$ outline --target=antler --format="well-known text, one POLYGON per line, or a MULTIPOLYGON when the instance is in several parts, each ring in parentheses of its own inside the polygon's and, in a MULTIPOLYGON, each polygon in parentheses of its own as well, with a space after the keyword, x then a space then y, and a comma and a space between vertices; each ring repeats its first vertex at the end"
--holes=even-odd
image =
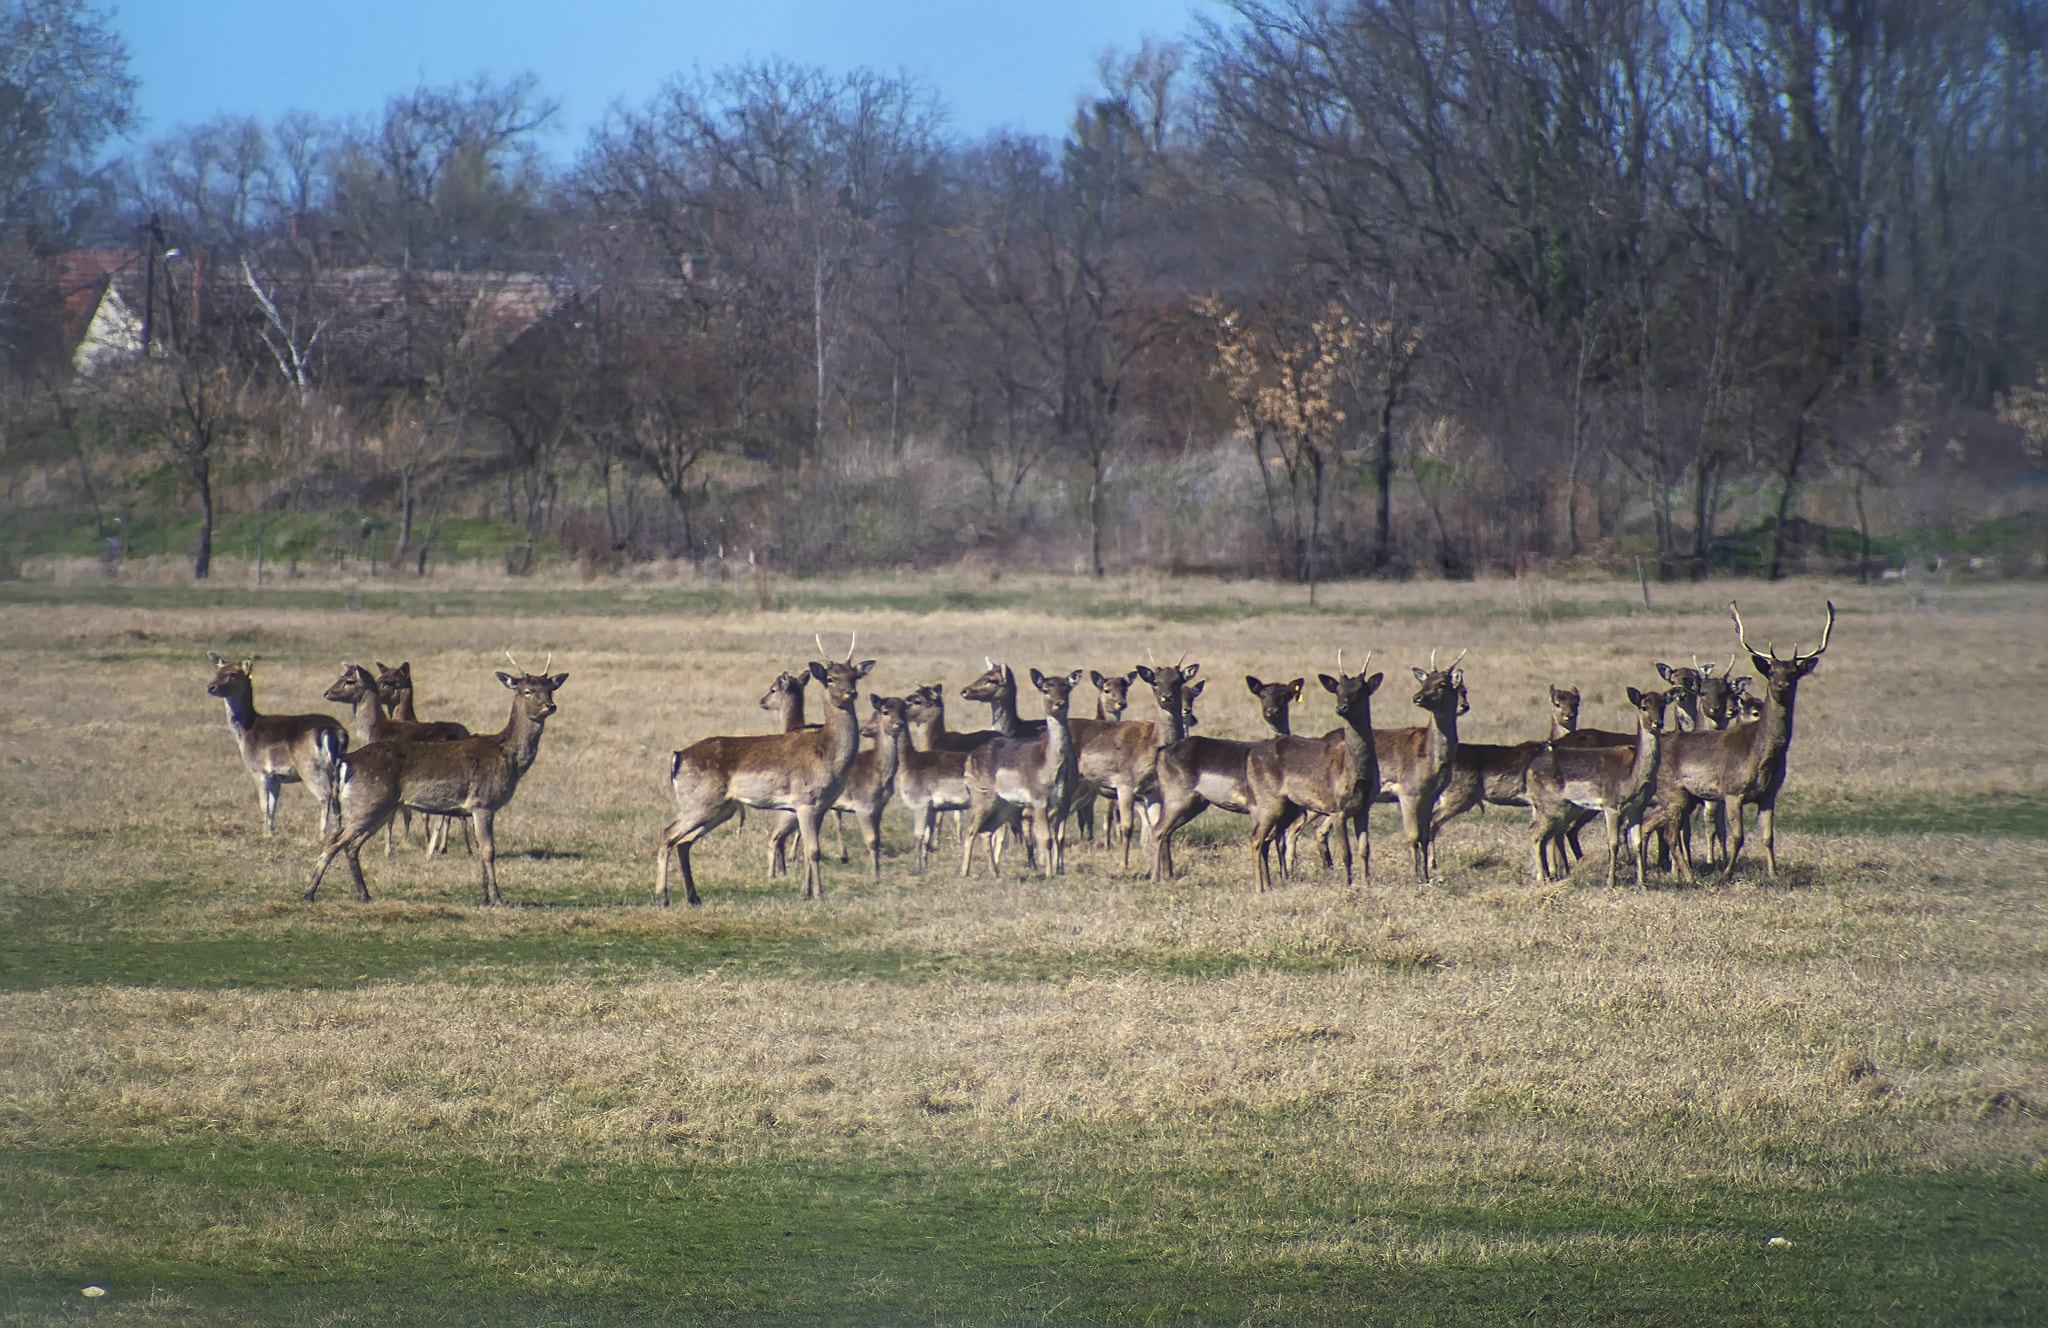
POLYGON ((1338 673, 1340 677, 1344 676, 1343 661, 1343 647, 1340 645, 1337 650, 1337 661, 1338 673))
MULTIPOLYGON (((1828 601, 1826 622, 1824 627, 1823 638, 1818 648, 1805 658, 1816 658, 1823 653, 1827 647, 1835 620, 1835 611, 1831 601, 1828 601)), ((1799 657, 1795 648, 1795 659, 1799 657)))
POLYGON ((1461 650, 1460 654, 1443 670, 1447 673, 1455 671, 1458 665, 1469 651, 1469 647, 1465 650, 1461 650))
POLYGON ((829 658, 829 653, 823 645, 821 634, 814 633, 814 641, 816 642, 820 655, 829 658))
MULTIPOLYGON (((1736 602, 1731 599, 1730 610, 1738 632, 1738 640, 1744 652, 1754 655, 1758 654, 1747 641, 1744 626, 1740 617, 1736 602)), ((1774 648, 1771 657, 1775 659, 1774 648)))
POLYGON ((504 652, 508 660, 517 671, 523 676, 526 674, 526 670, 517 661, 512 655, 508 647, 504 652))
POLYGON ((857 644, 857 630, 851 634, 849 646, 845 662, 851 664, 853 657, 857 644))
POLYGON ((550 651, 547 657, 541 672, 543 676, 547 675, 552 664, 552 651, 550 651))

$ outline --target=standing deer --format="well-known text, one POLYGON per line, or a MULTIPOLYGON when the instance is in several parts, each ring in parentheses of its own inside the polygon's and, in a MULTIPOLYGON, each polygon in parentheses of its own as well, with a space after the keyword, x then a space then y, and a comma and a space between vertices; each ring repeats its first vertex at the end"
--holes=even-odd
POLYGON ((855 714, 858 684, 874 668, 874 659, 853 665, 851 644, 846 661, 829 664, 812 661, 809 672, 823 684, 827 713, 821 727, 782 734, 707 738, 673 754, 669 780, 679 813, 663 830, 657 861, 656 903, 668 906, 669 855, 673 850, 681 869, 688 904, 700 904, 689 856, 692 845, 743 807, 796 813, 805 859, 804 899, 822 898, 819 834, 821 815, 838 800, 859 749, 859 725, 855 714))
POLYGON ((508 724, 498 733, 437 742, 384 741, 350 753, 339 765, 336 782, 340 820, 315 866, 305 899, 313 900, 326 870, 338 853, 344 855, 359 901, 370 899, 359 859, 360 846, 403 806, 420 812, 471 817, 477 831, 483 900, 491 907, 502 903, 495 871, 494 815, 510 801, 537 754, 546 719, 557 710, 553 695, 566 683, 568 674, 548 676, 545 665, 541 675, 496 673, 498 680, 513 693, 508 724))
MULTIPOLYGON (((851 813, 869 852, 873 877, 878 883, 881 875, 880 822, 888 802, 897 792, 904 735, 908 725, 904 699, 870 696, 874 713, 860 731, 874 742, 858 751, 842 791, 831 809, 842 817, 851 813)), ((777 863, 784 860, 787 839, 798 831, 794 814, 784 814, 772 835, 772 854, 777 863)))
MULTIPOLYGON (((1137 667, 1130 676, 1144 680, 1152 690, 1159 717, 1157 721, 1070 720, 1078 772, 1086 785, 1116 793, 1117 815, 1112 824, 1122 830, 1124 868, 1128 870, 1130 845, 1139 824, 1138 804, 1141 797, 1155 789, 1154 772, 1157 751, 1185 737, 1187 699, 1185 694, 1200 665, 1177 665, 1161 668, 1137 667)), ((1093 793, 1084 787, 1083 793, 1092 799, 1093 793)))
MULTIPOLYGON (((956 820, 973 805, 964 774, 969 750, 936 746, 939 740, 972 736, 945 733, 942 683, 915 689, 905 700, 905 714, 910 742, 899 754, 897 789, 910 813, 913 830, 916 869, 925 870, 938 837, 938 817, 942 812, 955 812, 956 820)), ((963 822, 960 842, 967 843, 963 822)), ((1021 821, 1016 824, 1021 838, 1021 821)))
MULTIPOLYGON (((415 708, 415 690, 408 660, 393 668, 377 663, 376 691, 384 712, 390 719, 409 723, 421 723, 415 708)), ((450 827, 458 819, 453 817, 429 817, 424 819, 427 826, 427 851, 429 855, 445 852, 450 827)), ((464 819, 461 823, 464 832, 466 851, 474 851, 469 823, 464 819)), ((402 812, 401 816, 409 836, 411 812, 402 812)), ((391 831, 387 824, 386 835, 387 857, 391 846, 391 831)), ((460 725, 453 725, 461 733, 443 736, 467 736, 468 731, 460 725)))
MULTIPOLYGON (((1336 711, 1343 724, 1334 738, 1308 739, 1282 735, 1253 746, 1247 758, 1257 890, 1271 889, 1270 847, 1303 812, 1315 812, 1340 824, 1353 817, 1360 828, 1360 849, 1364 878, 1370 881, 1370 837, 1369 808, 1380 787, 1380 774, 1370 712, 1370 697, 1384 679, 1382 674, 1364 675, 1370 661, 1370 651, 1359 675, 1319 675, 1320 684, 1336 698, 1336 711)), ((1342 841, 1346 886, 1353 884, 1353 853, 1349 834, 1342 841)))
MULTIPOLYGON (((1433 651, 1428 669, 1411 669, 1419 685, 1411 703, 1431 714, 1431 722, 1419 727, 1375 731, 1382 791, 1392 793, 1399 805, 1404 835, 1410 847, 1417 881, 1430 881, 1435 802, 1449 780, 1458 745, 1457 718, 1469 706, 1459 665, 1464 652, 1443 669, 1436 668, 1433 651)), ((1354 817, 1362 836, 1365 816, 1354 817)))
MULTIPOLYGON (((761 709, 773 711, 777 716, 780 732, 786 733, 816 727, 805 722, 805 695, 812 675, 807 670, 797 674, 781 671, 759 702, 761 709)), ((789 835, 794 830, 794 822, 785 817, 769 833, 769 877, 773 880, 787 875, 786 846, 789 835)), ((844 831, 845 813, 835 807, 834 818, 837 851, 842 864, 849 862, 844 831)), ((737 824, 744 829, 746 809, 742 806, 737 816, 737 824)))
POLYGON ((281 784, 303 782, 320 806, 322 838, 327 835, 334 806, 333 786, 336 766, 349 747, 349 736, 339 721, 326 714, 259 715, 253 703, 253 658, 234 663, 215 653, 208 655, 217 670, 206 691, 224 702, 229 726, 246 769, 256 782, 265 835, 272 837, 281 784))
MULTIPOLYGON (((1474 743, 1461 740, 1454 754, 1451 777, 1438 799, 1432 835, 1451 819, 1483 803, 1501 806, 1528 807, 1524 784, 1529 764, 1546 744, 1541 739, 1510 745, 1474 743)), ((1553 684, 1548 686, 1551 708, 1549 741, 1553 743, 1576 729, 1581 697, 1576 689, 1560 689, 1553 684)), ((1575 828, 1566 832, 1576 854, 1575 828)))
MULTIPOLYGON (((1821 643, 1811 654, 1801 655, 1795 645, 1790 660, 1776 657, 1774 643, 1768 656, 1749 647, 1736 604, 1729 605, 1741 646, 1764 682, 1761 717, 1724 730, 1675 735, 1666 754, 1670 782, 1683 791, 1683 798, 1659 798, 1658 827, 1674 837, 1698 802, 1719 802, 1724 808, 1731 838, 1720 884, 1730 881, 1745 840, 1741 808, 1748 803, 1758 807, 1758 828, 1764 839, 1768 874, 1775 879, 1775 804, 1785 781, 1798 684, 1816 668, 1831 639, 1836 612, 1829 601, 1821 643)), ((1688 852, 1674 853, 1683 880, 1694 880, 1688 852)), ((1647 818, 1644 834, 1652 828, 1647 818)))
MULTIPOLYGON (((1528 767, 1527 792, 1532 812, 1532 867, 1539 883, 1551 879, 1544 858, 1544 844, 1558 838, 1576 811, 1603 813, 1606 819, 1608 850, 1607 886, 1613 887, 1624 833, 1641 818, 1655 791, 1667 697, 1663 692, 1642 692, 1630 687, 1626 693, 1640 720, 1634 748, 1563 749, 1548 743, 1528 767)), ((1639 840, 1635 856, 1638 887, 1643 886, 1646 841, 1639 840)))
MULTIPOLYGON (((993 734, 1012 739, 1029 739, 1045 733, 1046 720, 1022 720, 1017 711, 1017 687, 1014 673, 1008 665, 998 666, 986 656, 987 671, 962 688, 962 699, 987 703, 990 707, 993 734)), ((1078 833, 1086 837, 1093 836, 1094 807, 1097 791, 1090 785, 1086 799, 1078 796, 1083 790, 1077 788, 1069 810, 1078 833)), ((1027 851, 1034 851, 1031 839, 1025 839, 1027 851)), ((1028 806, 1023 813, 1029 815, 1028 806)))
POLYGON ((965 774, 972 801, 968 819, 969 841, 963 849, 960 875, 970 876, 974 839, 988 835, 991 870, 999 873, 999 855, 992 836, 1005 802, 1029 810, 1043 875, 1048 879, 1063 869, 1061 838, 1064 819, 1080 782, 1068 715, 1072 688, 1079 684, 1084 674, 1078 668, 1065 677, 1044 675, 1034 667, 1030 678, 1043 697, 1045 709, 1044 731, 1035 738, 996 738, 970 753, 965 774))
POLYGON ((1702 666, 1695 655, 1692 667, 1674 666, 1661 662, 1654 663, 1655 670, 1673 690, 1676 724, 1677 731, 1691 731, 1699 727, 1699 705, 1702 686, 1713 671, 1714 666, 1710 664, 1702 666))
MULTIPOLYGON (((344 662, 342 675, 322 694, 327 701, 350 705, 358 748, 383 741, 433 742, 446 741, 471 736, 466 727, 454 722, 424 723, 385 716, 382 689, 379 678, 362 665, 344 662)), ((430 856, 436 852, 436 827, 430 817, 427 832, 427 851, 430 856)), ((387 820, 385 853, 388 858, 393 852, 391 825, 387 820)), ((409 708, 411 687, 408 666, 403 685, 409 708)), ((411 811, 402 807, 400 811, 409 832, 411 811)), ((441 833, 445 836, 446 817, 441 820, 441 833)), ((399 677, 396 671, 384 670, 388 676, 399 677)))

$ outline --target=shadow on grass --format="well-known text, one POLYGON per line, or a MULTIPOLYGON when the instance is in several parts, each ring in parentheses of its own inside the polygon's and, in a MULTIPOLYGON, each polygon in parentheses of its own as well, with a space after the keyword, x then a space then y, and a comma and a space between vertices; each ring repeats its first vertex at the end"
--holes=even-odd
POLYGON ((668 1162, 632 1165, 310 1149, 215 1137, 136 1145, 14 1151, 0 1162, 0 1205, 18 1217, 0 1258, 0 1313, 18 1321, 63 1317, 89 1282, 145 1322, 151 1288, 177 1289, 166 1322, 312 1321, 528 1324, 545 1322, 1006 1323, 1818 1323, 2021 1322, 2048 1313, 2037 1253, 2048 1240, 2048 1179, 2037 1175, 1866 1176, 1830 1187, 1738 1188, 1711 1182, 1610 1188, 1588 1178, 1462 1181, 1455 1192, 1422 1184, 1365 1184, 1348 1175, 1251 1167, 1210 1173, 1063 1165, 1069 1155, 1117 1147, 1116 1140, 1074 1137, 1017 1163, 953 1168, 889 1159, 720 1165, 680 1143, 668 1162))

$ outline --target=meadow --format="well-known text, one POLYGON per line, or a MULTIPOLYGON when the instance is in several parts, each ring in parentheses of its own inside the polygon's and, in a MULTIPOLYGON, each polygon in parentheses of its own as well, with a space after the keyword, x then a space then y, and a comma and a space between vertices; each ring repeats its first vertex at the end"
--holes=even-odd
MULTIPOLYGON (((788 583, 742 595, 687 582, 447 580, 251 587, 0 582, 0 1322, 164 1324, 1064 1323, 2016 1323, 2048 1315, 2048 747, 2048 587, 2005 582, 1922 591, 1811 582, 1660 587, 1546 582, 1328 586, 1311 609, 1298 588, 1201 581, 1094 583, 960 574, 788 583), (1329 704, 1312 676, 1375 651, 1378 725, 1419 723, 1408 667, 1468 649, 1466 739, 1505 742, 1542 733, 1548 683, 1581 686, 1589 725, 1628 727, 1623 689, 1655 684, 1652 660, 1728 659, 1732 593, 1755 641, 1813 648, 1828 597, 1841 613, 1825 662, 1801 687, 1773 881, 1754 840, 1730 888, 1607 888, 1590 860, 1566 883, 1529 879, 1526 815, 1494 808, 1445 829, 1436 881, 1415 884, 1383 812, 1369 882, 1313 872, 1254 895, 1243 819, 1212 810, 1182 833, 1170 883, 1079 846, 1063 878, 956 876, 951 853, 916 874, 900 806, 886 820, 883 880, 829 858, 821 903, 766 878, 762 820, 716 830, 695 855, 704 907, 651 907, 668 752, 706 734, 765 731, 757 700, 776 673, 858 636, 881 695, 942 679, 953 693, 992 656, 1019 668, 1124 670, 1151 657, 1200 663, 1202 733, 1261 736, 1243 675, 1311 678, 1296 731, 1322 732, 1329 704), (481 908, 474 858, 363 855, 374 903, 354 903, 340 874, 302 903, 317 817, 303 788, 289 787, 271 840, 208 683, 207 651, 253 657, 263 711, 314 711, 345 660, 412 661, 422 716, 499 727, 505 649, 569 675, 532 772, 497 825, 505 909, 481 908)), ((956 729, 986 716, 953 700, 956 729)))

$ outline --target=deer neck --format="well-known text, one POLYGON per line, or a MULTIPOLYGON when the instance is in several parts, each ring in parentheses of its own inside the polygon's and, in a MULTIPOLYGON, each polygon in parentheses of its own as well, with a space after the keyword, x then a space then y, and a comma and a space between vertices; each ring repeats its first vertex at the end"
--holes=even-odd
POLYGON ((1289 711, 1280 711, 1277 716, 1270 713, 1267 716, 1267 722, 1277 736, 1291 736, 1291 719, 1289 711))
POLYGON ((1155 722, 1155 734, 1158 739, 1156 746, 1163 748, 1183 740, 1187 736, 1185 711, 1177 697, 1171 708, 1160 706, 1160 719, 1155 722))
POLYGON ((1644 724, 1639 717, 1639 734, 1635 759, 1625 791, 1625 801, 1636 798, 1654 777, 1661 752, 1662 726, 1654 727, 1644 724))
POLYGON ((858 752, 860 735, 859 724, 853 709, 833 706, 828 712, 820 731, 823 735, 823 753, 836 778, 843 778, 853 762, 858 752))
POLYGON ((1428 757, 1433 771, 1439 774, 1451 765, 1458 742, 1456 702, 1441 711, 1432 712, 1432 721, 1425 733, 1428 744, 1428 757))
POLYGON ((876 774, 880 783, 886 785, 894 780, 899 769, 902 743, 907 736, 907 730, 891 732, 878 726, 873 740, 876 774))
POLYGON ((1356 777, 1369 763, 1377 764, 1377 755, 1368 702, 1356 716, 1340 716, 1343 721, 1341 732, 1344 743, 1347 768, 1356 777))
POLYGON ((1049 778, 1055 777, 1059 771, 1072 766, 1075 761, 1068 715, 1064 713, 1054 714, 1049 710, 1045 718, 1046 727, 1045 740, 1046 759, 1044 768, 1049 778))
POLYGON ((517 774, 522 775, 534 762, 543 733, 544 719, 529 718, 516 697, 508 724, 493 740, 517 774))
POLYGON ((418 721, 414 705, 413 692, 409 688, 398 693, 390 712, 391 718, 410 723, 418 721))
POLYGON ((378 740, 377 735, 383 727, 385 718, 374 691, 365 691, 352 704, 352 720, 351 727, 360 737, 360 741, 366 744, 378 740))
POLYGON ((254 727, 258 717, 253 701, 253 692, 249 688, 230 692, 222 698, 231 729, 238 735, 244 734, 254 727))
POLYGON ((990 699, 991 726, 1006 737, 1018 737, 1022 728, 1016 709, 1016 694, 1014 682, 1006 678, 1003 684, 990 699))
POLYGON ((781 707, 782 714, 781 719, 783 732, 792 732, 805 728, 806 722, 804 692, 797 691, 785 694, 781 707))

